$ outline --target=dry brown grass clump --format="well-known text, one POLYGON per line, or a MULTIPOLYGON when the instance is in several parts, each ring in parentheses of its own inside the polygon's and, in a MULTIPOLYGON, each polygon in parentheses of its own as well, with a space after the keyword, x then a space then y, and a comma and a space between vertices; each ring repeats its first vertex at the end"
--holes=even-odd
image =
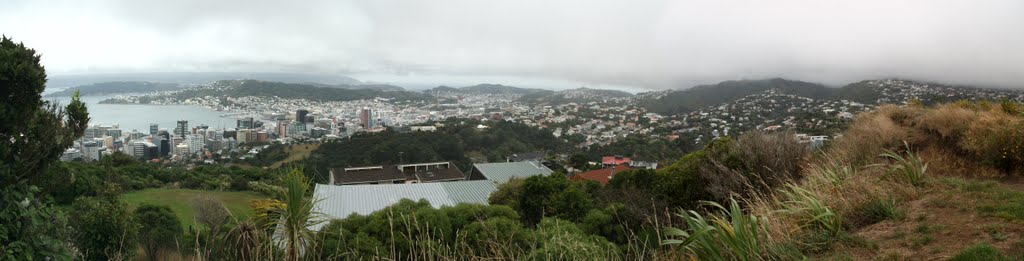
POLYGON ((906 140, 908 136, 907 131, 900 127, 889 115, 895 114, 902 115, 906 113, 896 113, 901 108, 893 106, 882 106, 876 111, 861 114, 839 138, 833 143, 832 148, 827 155, 833 159, 850 164, 863 164, 877 158, 880 148, 886 148, 898 145, 901 140, 906 140))
MULTIPOLYGON (((846 231, 853 231, 885 220, 906 218, 906 203, 917 201, 934 191, 936 176, 977 177, 999 177, 1019 173, 1024 164, 1024 117, 1007 112, 1006 106, 951 104, 934 108, 883 106, 872 112, 862 114, 825 152, 814 157, 806 163, 803 178, 792 185, 805 193, 805 197, 820 202, 827 210, 840 216, 846 231), (878 155, 889 150, 893 156, 920 159, 927 165, 917 165, 926 182, 919 186, 902 179, 892 178, 890 171, 898 162, 884 159, 878 155)), ((752 213, 769 219, 767 232, 772 242, 792 245, 806 254, 829 249, 831 243, 841 239, 845 236, 825 233, 806 224, 807 220, 787 214, 787 201, 793 201, 792 193, 777 193, 752 199, 750 203, 752 213)))

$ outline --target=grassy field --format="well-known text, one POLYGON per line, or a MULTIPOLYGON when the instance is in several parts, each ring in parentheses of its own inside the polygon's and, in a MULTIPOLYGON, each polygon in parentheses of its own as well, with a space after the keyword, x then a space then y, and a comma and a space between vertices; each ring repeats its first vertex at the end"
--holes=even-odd
POLYGON ((278 168, 284 164, 304 159, 307 157, 315 150, 319 147, 319 143, 315 143, 313 144, 299 144, 290 146, 284 150, 288 153, 288 157, 271 165, 270 168, 278 168))
POLYGON ((194 198, 201 195, 209 195, 217 198, 224 202, 229 211, 240 220, 246 219, 253 214, 249 206, 249 202, 254 199, 266 198, 262 194, 251 192, 225 191, 212 191, 181 189, 148 189, 129 193, 122 195, 122 199, 128 204, 131 210, 144 203, 169 206, 178 217, 185 229, 194 224, 193 218, 193 212, 189 202, 194 198))

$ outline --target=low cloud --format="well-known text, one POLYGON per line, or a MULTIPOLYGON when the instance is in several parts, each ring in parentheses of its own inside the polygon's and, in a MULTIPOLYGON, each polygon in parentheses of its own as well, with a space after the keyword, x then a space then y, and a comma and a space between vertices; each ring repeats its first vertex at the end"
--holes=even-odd
POLYGON ((785 0, 773 1, 734 0, 714 1, 417 1, 413 0, 379 1, 124 1, 13 1, 0 10, 0 31, 41 51, 46 67, 55 73, 186 71, 275 71, 328 73, 354 75, 450 75, 472 79, 491 76, 552 79, 584 85, 618 85, 653 89, 677 88, 725 80, 783 77, 836 85, 863 79, 894 77, 1000 87, 1024 88, 1024 2, 988 0, 828 1, 785 0))

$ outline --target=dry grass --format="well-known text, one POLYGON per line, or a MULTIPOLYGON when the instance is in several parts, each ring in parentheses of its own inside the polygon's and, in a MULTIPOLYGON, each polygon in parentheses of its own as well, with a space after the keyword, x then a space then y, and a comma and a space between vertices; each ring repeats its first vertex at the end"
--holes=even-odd
MULTIPOLYGON (((795 185, 820 200, 846 221, 844 228, 861 241, 838 243, 832 251, 812 255, 835 257, 838 252, 849 257, 848 250, 860 259, 879 258, 881 252, 903 257, 916 256, 948 257, 957 247, 941 249, 950 244, 956 245, 974 236, 966 234, 969 228, 957 228, 950 232, 961 238, 950 238, 942 232, 913 234, 911 220, 888 220, 868 215, 880 215, 874 212, 893 212, 883 215, 900 216, 935 215, 940 207, 950 207, 949 203, 952 196, 943 194, 948 188, 934 181, 942 177, 994 178, 1015 175, 979 157, 991 157, 982 152, 1002 149, 1008 146, 994 146, 989 139, 995 137, 1015 145, 1016 131, 1005 126, 1019 126, 1022 117, 1006 113, 997 106, 967 106, 954 104, 933 108, 883 106, 872 112, 862 114, 827 151, 808 160, 803 179, 795 185), (914 153, 930 166, 922 187, 916 187, 897 179, 885 179, 888 163, 878 156, 885 150, 891 150, 895 153, 914 153), (901 147, 903 141, 908 141, 913 152, 901 147), (836 171, 844 173, 853 175, 837 175, 836 171), (985 140, 990 143, 976 141, 985 140)), ((806 219, 780 213, 789 197, 782 193, 752 199, 750 203, 752 212, 769 220, 767 233, 772 242, 795 244, 806 241, 809 236, 819 234, 821 229, 805 226, 806 219)), ((965 225, 973 215, 934 222, 942 226, 965 225)), ((1009 246, 1000 242, 999 247, 1009 246)), ((1023 228, 1018 224, 1015 229, 1023 228)), ((1024 131, 1020 135, 1024 140, 1024 131)))

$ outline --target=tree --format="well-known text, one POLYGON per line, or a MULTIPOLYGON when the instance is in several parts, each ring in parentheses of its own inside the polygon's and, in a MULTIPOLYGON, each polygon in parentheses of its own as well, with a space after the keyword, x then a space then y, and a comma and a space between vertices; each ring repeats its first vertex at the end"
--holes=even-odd
POLYGON ((545 176, 535 176, 528 178, 523 182, 517 203, 517 210, 522 216, 524 223, 532 225, 537 224, 542 218, 556 216, 567 220, 580 221, 593 206, 591 197, 579 187, 584 183, 571 183, 562 175, 556 174, 545 176))
POLYGON ((62 222, 63 213, 39 199, 37 194, 41 191, 34 185, 49 165, 56 161, 66 148, 72 145, 74 141, 82 136, 89 120, 86 108, 76 92, 69 104, 62 108, 56 104, 43 101, 41 95, 46 83, 45 69, 40 64, 40 56, 33 50, 4 36, 0 40, 0 142, 0 212, 0 259, 25 259, 68 258, 70 253, 63 242, 67 232, 62 222))
POLYGON ((88 260, 130 259, 136 249, 138 226, 133 217, 128 213, 126 205, 115 197, 90 197, 86 198, 79 198, 72 206, 72 213, 76 213, 72 223, 73 231, 72 238, 83 259, 88 260))
POLYGON ((145 204, 138 207, 133 214, 136 221, 139 225, 139 240, 147 256, 151 260, 157 260, 158 255, 158 251, 164 248, 173 247, 176 241, 183 232, 182 226, 172 210, 166 206, 160 206, 145 204))
POLYGON ((212 196, 206 195, 194 197, 190 203, 194 213, 194 218, 196 221, 205 225, 214 232, 214 234, 227 224, 231 217, 231 213, 227 209, 222 201, 212 196))

